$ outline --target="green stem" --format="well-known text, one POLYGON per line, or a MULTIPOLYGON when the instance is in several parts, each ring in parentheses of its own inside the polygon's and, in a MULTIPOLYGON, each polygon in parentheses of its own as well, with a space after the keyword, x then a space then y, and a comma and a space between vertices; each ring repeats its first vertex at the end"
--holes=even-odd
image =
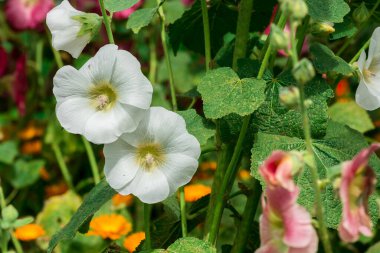
POLYGON ((182 237, 187 237, 187 227, 186 210, 186 204, 185 199, 184 188, 183 186, 179 188, 180 197, 180 201, 181 219, 182 237))
POLYGON ((0 205, 1 209, 4 209, 6 206, 6 202, 2 186, 0 184, 0 205))
MULTIPOLYGON (((165 61, 169 74, 169 81, 170 87, 171 99, 173 110, 173 111, 177 111, 178 110, 176 96, 175 92, 174 79, 172 67, 169 50, 168 48, 168 44, 166 36, 165 27, 165 16, 162 5, 159 8, 159 13, 161 20, 161 38, 165 56, 165 61)), ((160 4, 160 0, 157 0, 158 4, 160 4)))
POLYGON ((350 64, 355 63, 353 62, 357 61, 360 56, 360 55, 362 52, 362 51, 367 49, 370 43, 371 39, 370 37, 366 42, 355 55, 351 60, 349 63, 350 64))
POLYGON ((5 200, 6 204, 7 205, 11 203, 16 196, 18 192, 18 189, 13 189, 11 193, 9 194, 5 200))
POLYGON ((373 7, 370 11, 369 14, 369 18, 372 16, 379 6, 380 4, 380 0, 377 0, 377 1, 373 7))
POLYGON ((208 14, 208 10, 206 0, 201 0, 202 13, 203 23, 204 36, 205 48, 205 60, 206 70, 207 72, 210 68, 211 60, 211 53, 210 34, 209 19, 208 14))
POLYGON ((235 46, 233 56, 233 64, 232 66, 234 70, 237 70, 237 62, 239 58, 243 58, 246 54, 247 44, 249 37, 249 26, 251 18, 252 11, 253 5, 253 0, 242 0, 239 5, 239 12, 238 16, 236 33, 235 46))
POLYGON ((145 236, 145 250, 149 251, 151 248, 151 238, 150 227, 151 205, 149 204, 144 203, 144 218, 145 236))
MULTIPOLYGON (((306 150, 310 158, 310 162, 309 165, 312 178, 312 183, 315 194, 315 205, 317 217, 319 225, 319 236, 322 242, 324 249, 325 253, 333 253, 331 246, 327 229, 324 218, 321 192, 318 184, 319 178, 318 172, 315 159, 312 142, 310 122, 307 114, 307 110, 305 106, 305 96, 304 85, 299 84, 300 96, 300 109, 302 117, 303 123, 304 135, 306 147, 306 150)), ((291 21, 291 44, 292 52, 291 54, 293 66, 295 66, 298 62, 298 56, 296 46, 295 36, 296 23, 291 21)))
POLYGON ((259 202, 262 190, 262 188, 259 181, 253 178, 252 177, 253 184, 252 191, 249 196, 248 196, 243 215, 243 218, 240 224, 239 229, 236 236, 234 244, 232 248, 231 253, 237 253, 244 252, 247 242, 248 237, 250 233, 256 212, 259 202))
POLYGON ((144 203, 142 202, 137 198, 135 198, 136 202, 135 209, 135 213, 137 217, 135 220, 135 229, 136 231, 140 231, 144 230, 144 203))
POLYGON ((64 161, 62 153, 57 143, 53 141, 52 145, 53 151, 56 157, 59 167, 64 178, 69 188, 70 189, 74 191, 74 189, 71 176, 67 167, 64 161))
POLYGON ((103 18, 103 22, 105 26, 109 42, 109 43, 114 44, 115 44, 112 32, 110 19, 108 15, 107 14, 104 4, 104 0, 99 0, 100 8, 101 6, 101 11, 103 18))
POLYGON ((15 248, 17 253, 23 253, 23 250, 21 245, 19 241, 15 236, 12 231, 10 232, 11 236, 12 242, 15 248))
POLYGON ((307 33, 308 25, 309 27, 310 16, 306 16, 301 27, 297 30, 297 53, 300 54, 301 54, 303 45, 304 45, 305 37, 307 33))
POLYGON ((156 83, 157 67, 157 61, 156 42, 156 38, 154 28, 152 28, 151 34, 149 40, 149 50, 150 54, 149 61, 149 78, 150 82, 154 85, 156 83))
POLYGON ((94 180, 95 185, 99 183, 100 181, 99 168, 98 168, 94 153, 94 152, 90 143, 84 138, 86 137, 81 136, 81 138, 85 147, 86 151, 90 164, 94 180))

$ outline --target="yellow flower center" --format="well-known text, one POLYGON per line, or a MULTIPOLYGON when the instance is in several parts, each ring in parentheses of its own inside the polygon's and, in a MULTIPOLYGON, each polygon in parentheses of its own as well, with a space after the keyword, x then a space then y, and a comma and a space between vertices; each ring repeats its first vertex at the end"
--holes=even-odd
POLYGON ((110 83, 106 82, 100 82, 92 87, 89 92, 89 96, 91 101, 91 104, 99 111, 105 111, 110 109, 114 106, 117 99, 117 93, 114 88, 110 83))
POLYGON ((137 162, 140 166, 146 170, 150 171, 156 168, 162 164, 165 160, 165 157, 163 149, 160 144, 156 143, 149 143, 147 144, 143 144, 138 147, 137 150, 136 154, 137 162))
POLYGON ((376 76, 376 74, 372 71, 369 69, 363 69, 363 75, 367 82, 368 82, 368 79, 375 78, 376 76))

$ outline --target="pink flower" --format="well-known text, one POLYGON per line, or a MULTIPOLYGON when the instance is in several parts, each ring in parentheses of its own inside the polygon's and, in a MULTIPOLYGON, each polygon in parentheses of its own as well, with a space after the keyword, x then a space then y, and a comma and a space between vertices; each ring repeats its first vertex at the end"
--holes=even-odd
POLYGON ((196 1, 194 0, 182 0, 182 4, 186 6, 190 6, 196 1))
POLYGON ((315 253, 318 248, 318 238, 315 230, 311 224, 311 218, 308 212, 301 206, 296 203, 299 193, 299 188, 294 184, 293 177, 293 172, 299 170, 300 163, 296 153, 280 151, 274 151, 261 166, 259 170, 267 185, 265 192, 266 198, 262 198, 263 213, 260 218, 260 232, 261 246, 255 253, 315 253))
POLYGON ((368 198, 375 188, 376 178, 374 171, 368 166, 368 161, 371 154, 376 150, 380 148, 380 144, 373 144, 368 148, 363 150, 350 161, 347 161, 342 164, 342 172, 341 183, 339 193, 343 206, 343 217, 338 229, 341 239, 346 242, 356 242, 359 238, 359 233, 369 237, 372 236, 371 225, 371 221, 368 212, 368 198))
POLYGON ((269 187, 282 187, 290 191, 294 191, 296 187, 294 183, 292 178, 293 176, 293 172, 298 169, 300 162, 298 162, 295 153, 294 154, 282 151, 274 151, 264 162, 260 167, 259 170, 265 181, 269 187))
POLYGON ((16 64, 16 69, 14 74, 14 78, 12 86, 12 95, 13 99, 15 102, 21 115, 25 115, 25 111, 26 107, 25 105, 28 86, 27 76, 26 69, 26 55, 24 54, 17 59, 16 64))
POLYGON ((145 0, 139 0, 137 3, 130 8, 122 11, 116 12, 114 13, 113 17, 118 20, 121 20, 126 19, 134 12, 140 7, 143 5, 144 1, 145 0))
POLYGON ((18 30, 35 29, 40 28, 46 17, 47 12, 54 6, 54 2, 51 0, 8 0, 5 9, 5 13, 8 21, 13 28, 18 30))

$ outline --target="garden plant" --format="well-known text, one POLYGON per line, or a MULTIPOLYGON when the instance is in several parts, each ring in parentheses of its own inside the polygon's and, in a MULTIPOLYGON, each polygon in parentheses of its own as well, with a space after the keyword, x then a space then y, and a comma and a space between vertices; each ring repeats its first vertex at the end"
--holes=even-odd
POLYGON ((0 253, 15 253, 119 253, 123 252, 168 253, 326 253, 347 252, 380 253, 380 56, 380 0, 62 0, 1 0, 0 8, 0 253))

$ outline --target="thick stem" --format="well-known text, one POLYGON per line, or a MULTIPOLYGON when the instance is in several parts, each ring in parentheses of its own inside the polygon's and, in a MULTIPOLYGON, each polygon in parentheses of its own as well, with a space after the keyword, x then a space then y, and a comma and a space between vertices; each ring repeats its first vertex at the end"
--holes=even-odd
POLYGON ((90 143, 89 143, 83 136, 81 137, 84 144, 89 161, 93 176, 95 184, 95 185, 99 183, 100 181, 99 169, 97 165, 94 153, 90 143))
MULTIPOLYGON (((310 162, 309 165, 312 178, 313 189, 315 193, 315 205, 317 217, 319 225, 319 236, 322 242, 324 249, 326 253, 333 253, 329 239, 328 232, 325 222, 324 217, 323 209, 321 192, 318 183, 319 177, 313 150, 310 124, 305 105, 305 96, 304 85, 299 84, 300 96, 300 109, 302 117, 303 123, 304 135, 306 147, 306 150, 310 158, 310 162)), ((291 44, 292 52, 291 54, 293 66, 295 66, 298 62, 298 56, 296 46, 295 36, 296 23, 291 21, 291 44)))
POLYGON ((210 68, 211 60, 211 53, 210 34, 209 19, 208 14, 208 10, 206 0, 201 0, 202 13, 203 23, 204 36, 205 44, 205 60, 206 70, 207 72, 210 68))
POLYGON ((101 11, 103 18, 103 22, 105 26, 109 43, 113 44, 115 43, 114 40, 112 32, 111 24, 109 16, 107 14, 104 4, 104 0, 99 0, 99 6, 100 4, 101 11))
POLYGON ((237 62, 239 58, 243 58, 246 54, 247 44, 249 37, 249 28, 251 17, 253 4, 253 0, 242 0, 239 5, 239 10, 236 33, 235 46, 233 56, 233 64, 232 66, 234 70, 237 70, 237 62))
POLYGON ((69 188, 69 189, 74 191, 74 189, 71 176, 67 167, 64 161, 62 153, 57 143, 53 141, 52 145, 53 151, 56 157, 59 167, 64 178, 69 188))
POLYGON ((149 204, 144 203, 144 218, 145 236, 145 250, 149 251, 151 248, 151 238, 150 227, 151 205, 149 204))
POLYGON ((187 227, 186 210, 186 204, 185 199, 184 188, 183 186, 179 188, 180 197, 180 201, 181 219, 182 237, 187 237, 187 227))
POLYGON ((253 178, 252 179, 252 184, 253 182, 252 191, 249 196, 248 196, 243 215, 243 218, 240 224, 239 229, 236 236, 234 244, 232 248, 231 253, 238 253, 243 252, 246 247, 248 237, 250 233, 256 212, 259 202, 262 190, 262 188, 259 181, 253 178))

